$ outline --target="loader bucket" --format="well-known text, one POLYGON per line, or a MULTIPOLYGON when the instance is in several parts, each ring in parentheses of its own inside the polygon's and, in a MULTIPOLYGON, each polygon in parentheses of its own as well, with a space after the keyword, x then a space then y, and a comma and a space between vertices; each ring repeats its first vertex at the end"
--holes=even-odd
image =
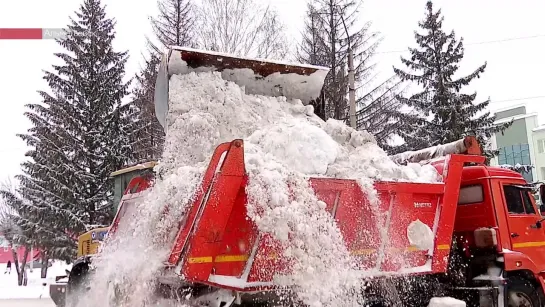
POLYGON ((289 99, 299 99, 305 104, 311 103, 320 96, 324 81, 329 69, 324 67, 300 64, 292 64, 268 60, 243 58, 215 52, 204 51, 181 47, 172 47, 163 55, 160 65, 156 82, 154 99, 156 115, 162 126, 166 129, 165 121, 169 106, 168 107, 169 78, 175 74, 186 74, 192 72, 215 71, 220 72, 223 79, 234 82, 240 86, 244 86, 247 94, 270 96, 276 97, 283 96, 289 99))

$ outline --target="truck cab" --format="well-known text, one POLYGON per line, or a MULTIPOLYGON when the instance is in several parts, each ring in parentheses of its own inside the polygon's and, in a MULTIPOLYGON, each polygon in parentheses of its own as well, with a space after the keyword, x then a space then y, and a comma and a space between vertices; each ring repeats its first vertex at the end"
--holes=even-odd
POLYGON ((463 167, 462 176, 453 234, 456 243, 451 256, 451 266, 459 280, 455 287, 462 292, 463 297, 479 294, 482 306, 543 306, 545 297, 543 293, 545 272, 545 228, 542 224, 544 220, 533 194, 538 189, 542 199, 545 191, 542 185, 539 190, 536 185, 528 184, 520 174, 511 170, 481 165, 463 167), (485 304, 483 300, 498 301, 485 304))

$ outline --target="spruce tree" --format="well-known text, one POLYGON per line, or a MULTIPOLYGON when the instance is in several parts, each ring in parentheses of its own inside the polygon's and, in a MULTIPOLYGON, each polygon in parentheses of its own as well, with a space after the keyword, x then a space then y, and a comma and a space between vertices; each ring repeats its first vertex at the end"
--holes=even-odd
POLYGON ((152 55, 149 60, 146 60, 145 66, 136 77, 136 86, 133 90, 132 104, 134 108, 133 117, 133 129, 131 133, 134 141, 133 152, 136 162, 142 162, 154 160, 158 160, 161 156, 164 142, 164 130, 155 116, 154 95, 154 90, 159 62, 159 57, 152 55))
POLYGON ((195 40, 195 19, 194 6, 190 0, 158 0, 159 13, 157 17, 151 17, 150 20, 156 40, 147 39, 149 55, 144 57, 144 65, 136 76, 136 84, 132 92, 132 125, 131 137, 134 142, 134 158, 139 162, 154 160, 158 160, 161 156, 164 140, 164 130, 155 116, 154 101, 154 88, 161 55, 170 46, 196 47, 195 40))
POLYGON ((22 175, 17 177, 20 183, 17 192, 21 199, 16 207, 22 219, 21 226, 35 230, 36 242, 45 246, 52 258, 71 259, 76 251, 76 240, 78 235, 97 225, 108 225, 112 217, 112 181, 109 174, 122 167, 130 158, 132 144, 127 133, 131 129, 128 106, 121 102, 127 94, 128 85, 123 80, 127 53, 113 51, 112 42, 115 37, 114 20, 106 17, 105 9, 98 0, 85 0, 67 28, 66 36, 56 40, 66 51, 54 54, 63 64, 54 65, 52 71, 45 71, 44 78, 49 85, 50 91, 40 91, 42 102, 27 105, 26 117, 31 121, 33 127, 20 136, 31 149, 27 154, 30 159, 22 164, 22 175))
POLYGON ((393 77, 388 79, 377 85, 372 85, 375 78, 374 71, 375 64, 371 61, 380 42, 378 34, 371 31, 369 22, 360 28, 356 28, 361 1, 355 0, 317 0, 307 6, 307 15, 301 43, 298 49, 298 58, 301 62, 329 67, 330 71, 325 81, 323 95, 315 104, 315 113, 324 120, 331 118, 348 121, 349 113, 348 88, 348 67, 347 60, 349 48, 352 48, 354 59, 357 113, 357 128, 367 130, 375 135, 379 144, 383 147, 388 147, 388 142, 397 130, 407 127, 411 122, 411 116, 401 112, 402 104, 395 99, 400 90, 400 82, 393 77))
MULTIPOLYGON (((463 38, 457 41, 454 30, 447 34, 442 27, 444 19, 441 14, 441 10, 434 12, 432 2, 428 1, 426 5, 426 17, 418 24, 423 33, 415 32, 415 36, 418 48, 409 48, 411 58, 401 58, 402 62, 410 71, 394 68, 395 73, 404 81, 409 81, 422 87, 422 90, 408 97, 399 97, 401 102, 413 108, 420 116, 420 120, 413 127, 412 131, 398 134, 407 142, 398 150, 414 150, 451 142, 458 140, 469 134, 476 134, 482 147, 494 133, 505 130, 511 123, 500 125, 494 125, 495 117, 485 110, 490 103, 490 99, 480 102, 475 102, 477 93, 465 93, 461 90, 485 71, 486 62, 471 73, 465 76, 457 77, 455 75, 464 56, 463 38)), ((494 153, 488 152, 489 156, 494 153)))

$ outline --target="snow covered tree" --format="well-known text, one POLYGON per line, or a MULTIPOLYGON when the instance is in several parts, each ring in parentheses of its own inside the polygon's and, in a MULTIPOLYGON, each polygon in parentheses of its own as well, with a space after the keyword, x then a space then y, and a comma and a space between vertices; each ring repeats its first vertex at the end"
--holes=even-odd
POLYGON ((22 199, 17 206, 25 227, 34 228, 36 240, 46 247, 52 258, 71 260, 76 250, 76 239, 79 234, 96 225, 109 224, 112 216, 112 190, 113 182, 109 176, 114 171, 120 168, 129 160, 132 149, 128 132, 132 128, 128 116, 128 106, 122 104, 122 100, 128 93, 128 85, 123 80, 127 53, 113 51, 112 42, 115 37, 114 20, 106 17, 105 9, 98 0, 85 0, 76 14, 77 20, 71 19, 65 37, 56 40, 66 51, 54 54, 63 64, 53 65, 53 71, 46 71, 44 77, 51 91, 40 91, 42 102, 27 105, 28 110, 25 114, 33 126, 26 134, 19 135, 31 149, 26 154, 30 159, 22 164, 22 175, 17 177, 20 184, 17 190, 22 199))
POLYGON ((132 92, 132 118, 133 128, 131 134, 134 144, 134 156, 137 162, 155 160, 160 158, 164 141, 164 130, 156 118, 154 106, 154 87, 161 55, 170 45, 195 47, 195 9, 193 3, 188 0, 158 0, 159 13, 157 17, 151 17, 150 19, 156 42, 148 39, 149 56, 144 56, 145 63, 141 70, 136 76, 136 85, 132 92))
POLYGON ((17 195, 17 191, 15 186, 11 180, 0 184, 0 233, 8 243, 11 250, 13 261, 17 276, 17 283, 20 287, 24 284, 25 269, 28 260, 32 261, 29 257, 29 253, 36 237, 32 228, 26 226, 18 211, 21 207, 20 204, 21 198, 17 195), (19 248, 24 247, 23 255, 19 255, 19 248))
MULTIPOLYGON (((410 71, 394 68, 395 73, 404 81, 408 81, 421 86, 422 90, 408 97, 399 97, 401 102, 411 107, 420 114, 420 119, 409 132, 401 131, 400 136, 407 142, 398 150, 414 150, 458 140, 469 134, 475 134, 481 144, 486 144, 488 139, 495 133, 505 130, 511 123, 500 125, 494 125, 495 117, 486 110, 491 99, 475 103, 476 93, 463 93, 462 89, 485 71, 486 62, 471 73, 465 76, 454 76, 464 55, 463 39, 456 40, 454 30, 447 34, 442 28, 443 18, 440 10, 434 12, 432 2, 428 1, 426 7, 426 17, 418 24, 424 33, 414 32, 418 48, 409 48, 411 58, 401 58, 402 62, 410 71)), ((488 152, 489 156, 494 152, 488 152)))
POLYGON ((298 59, 302 62, 315 65, 325 66, 331 69, 325 81, 323 95, 315 105, 316 114, 324 119, 332 118, 342 120, 347 120, 349 116, 348 85, 348 67, 347 60, 350 47, 354 53, 357 114, 357 129, 365 129, 374 134, 380 145, 387 148, 387 142, 396 131, 407 126, 411 116, 400 111, 402 104, 395 99, 400 90, 400 81, 393 77, 377 85, 371 85, 375 80, 374 70, 375 64, 371 61, 380 42, 378 34, 371 31, 369 22, 362 27, 356 28, 361 1, 355 0, 317 0, 307 5, 307 15, 301 43, 298 49, 298 59))
POLYGON ((133 130, 131 133, 134 142, 133 149, 133 155, 137 162, 141 162, 153 160, 157 160, 161 157, 164 141, 164 132, 163 128, 158 121, 155 115, 154 96, 154 88, 157 75, 157 71, 159 63, 159 57, 151 56, 142 70, 136 77, 136 86, 131 93, 133 94, 132 103, 134 108, 133 125, 133 130))
POLYGON ((202 0, 198 12, 199 23, 197 29, 200 47, 210 50, 244 56, 264 58, 284 59, 288 55, 288 50, 285 33, 285 27, 275 10, 268 5, 264 5, 262 0, 202 0))

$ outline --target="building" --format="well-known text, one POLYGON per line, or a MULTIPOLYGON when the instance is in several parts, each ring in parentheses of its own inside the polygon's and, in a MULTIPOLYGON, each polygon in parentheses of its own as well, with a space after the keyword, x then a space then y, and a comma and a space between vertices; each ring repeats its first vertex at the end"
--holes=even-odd
POLYGON ((536 164, 536 172, 538 175, 538 180, 545 182, 545 125, 534 128, 533 131, 534 145, 536 149, 536 155, 535 160, 536 164))
POLYGON ((491 141, 492 147, 499 150, 498 156, 491 160, 491 165, 530 165, 534 167, 527 172, 521 173, 528 182, 545 181, 545 126, 539 126, 538 117, 538 113, 527 113, 525 105, 520 105, 511 107, 507 109, 500 110, 495 113, 496 119, 496 124, 506 123, 513 120, 513 124, 502 133, 497 133, 493 136, 491 141))
MULTIPOLYGON (((14 262, 13 255, 13 253, 9 244, 2 234, 0 234, 0 263, 4 264, 8 262, 9 261, 14 262)), ((27 259, 27 262, 30 262, 31 256, 34 261, 39 260, 40 254, 38 250, 32 250, 33 255, 32 256, 30 252, 27 259)), ((17 249, 17 253, 20 259, 22 259, 25 249, 24 247, 20 247, 17 249)), ((1 267, 0 270, 2 269, 1 267)))

